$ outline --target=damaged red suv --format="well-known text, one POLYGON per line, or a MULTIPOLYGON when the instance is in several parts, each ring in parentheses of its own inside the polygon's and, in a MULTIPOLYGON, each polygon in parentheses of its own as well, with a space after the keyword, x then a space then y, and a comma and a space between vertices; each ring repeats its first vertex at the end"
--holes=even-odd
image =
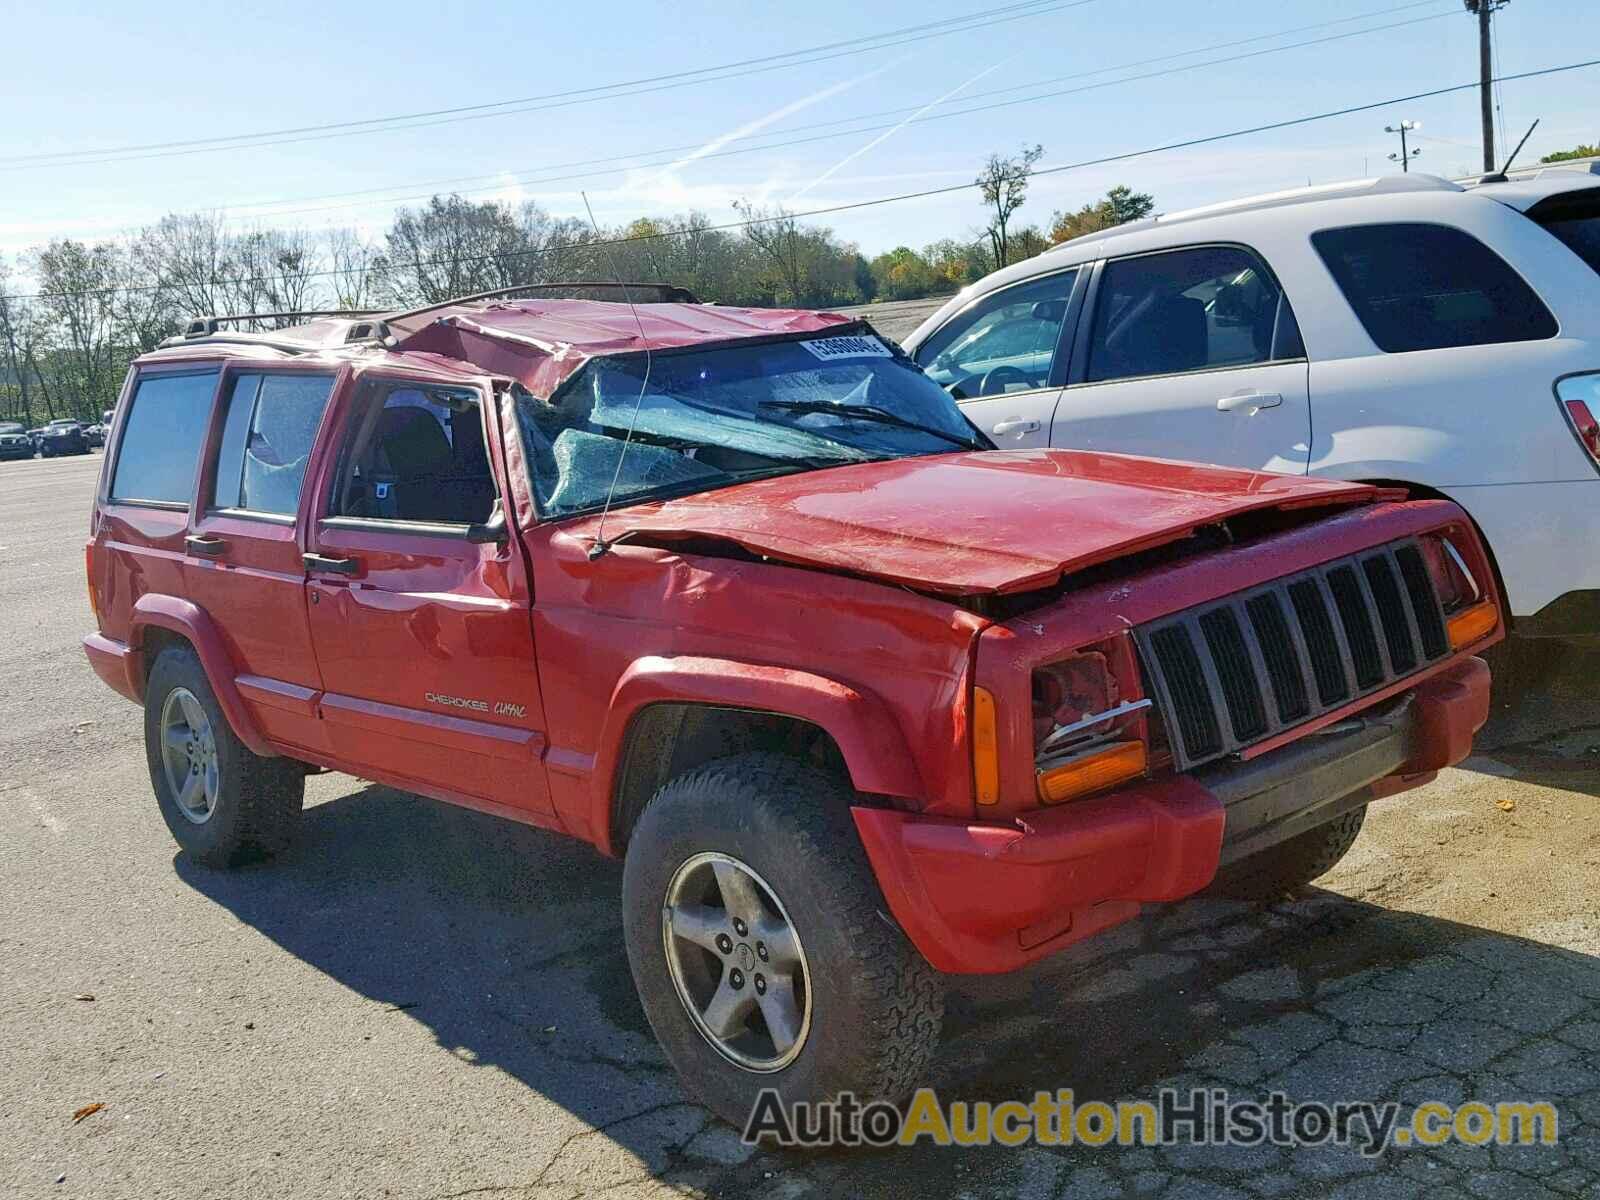
POLYGON ((307 771, 328 768, 573 835, 623 859, 626 947, 645 1013, 693 1092, 737 1122, 764 1086, 791 1102, 839 1093, 897 1099, 919 1081, 941 1027, 940 972, 1007 972, 1164 903, 1202 891, 1274 898, 1330 869, 1357 837, 1366 807, 1462 759, 1487 714, 1488 672, 1476 654, 1503 635, 1496 582, 1470 521, 1456 505, 1366 486, 1067 450, 993 451, 937 385, 866 325, 835 315, 699 305, 486 297, 381 318, 331 318, 255 335, 210 318, 134 363, 120 401, 92 520, 86 567, 98 628, 84 643, 99 676, 145 709, 148 766, 161 813, 187 855, 219 867, 283 850, 296 828, 307 771))

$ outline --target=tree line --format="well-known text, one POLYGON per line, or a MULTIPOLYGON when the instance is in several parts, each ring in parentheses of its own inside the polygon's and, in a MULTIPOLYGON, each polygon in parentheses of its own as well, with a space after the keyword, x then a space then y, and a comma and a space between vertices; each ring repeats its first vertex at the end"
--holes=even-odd
MULTIPOLYGON (((399 209, 383 234, 370 238, 355 230, 238 229, 221 214, 172 214, 126 239, 95 242, 59 239, 0 262, 0 418, 32 425, 64 416, 90 421, 113 405, 129 360, 183 329, 192 316, 327 309, 396 310, 503 287, 578 279, 665 282, 686 287, 704 301, 755 307, 828 307, 946 294, 1065 238, 1149 213, 1154 200, 1121 187, 1077 212, 1056 213, 1045 230, 1015 222, 1036 152, 990 160, 984 175, 1001 181, 1002 214, 991 208, 987 226, 965 238, 946 238, 916 250, 905 245, 869 258, 826 226, 808 223, 782 209, 738 204, 742 228, 721 230, 703 213, 644 218, 610 229, 552 215, 536 203, 475 202, 459 195, 435 196, 419 207, 399 209)), ((295 323, 265 320, 263 327, 295 323)))

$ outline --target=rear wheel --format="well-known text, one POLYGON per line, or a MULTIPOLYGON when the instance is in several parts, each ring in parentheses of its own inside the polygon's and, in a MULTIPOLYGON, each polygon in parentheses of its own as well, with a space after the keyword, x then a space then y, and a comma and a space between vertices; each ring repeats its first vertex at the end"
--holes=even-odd
POLYGON ((944 994, 936 974, 883 914, 884 905, 849 814, 850 791, 830 775, 782 756, 754 752, 718 760, 667 783, 649 803, 629 841, 623 881, 625 942, 637 989, 651 1026, 687 1087, 728 1122, 744 1125, 762 1088, 774 1088, 784 1105, 823 1100, 849 1090, 861 1100, 899 1100, 917 1084, 937 1044, 944 994))
POLYGON ((189 857, 210 866, 230 866, 279 853, 293 841, 303 803, 304 769, 298 761, 257 756, 236 737, 221 710, 196 653, 186 645, 164 648, 150 672, 145 699, 145 726, 149 772, 162 816, 178 844, 189 857))
POLYGON ((1290 895, 1331 870, 1351 849, 1364 823, 1367 806, 1363 805, 1329 822, 1221 869, 1209 890, 1210 894, 1254 902, 1270 902, 1290 895))

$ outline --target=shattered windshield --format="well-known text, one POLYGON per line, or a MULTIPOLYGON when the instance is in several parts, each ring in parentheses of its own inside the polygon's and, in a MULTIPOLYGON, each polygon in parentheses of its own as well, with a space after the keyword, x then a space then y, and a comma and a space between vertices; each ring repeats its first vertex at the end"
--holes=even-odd
POLYGON ((693 493, 748 479, 844 464, 989 447, 941 388, 871 334, 739 345, 654 356, 647 371, 643 354, 592 360, 546 403, 519 391, 518 412, 542 514, 566 516, 602 508, 615 478, 614 504, 693 493), (621 453, 631 425, 634 431, 625 456, 621 453))

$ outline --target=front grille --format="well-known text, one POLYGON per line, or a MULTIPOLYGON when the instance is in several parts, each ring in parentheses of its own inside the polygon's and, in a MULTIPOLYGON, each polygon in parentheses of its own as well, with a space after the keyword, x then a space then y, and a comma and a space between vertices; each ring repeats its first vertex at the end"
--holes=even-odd
POLYGON ((1408 539, 1333 562, 1165 618, 1135 630, 1148 690, 1162 709, 1179 769, 1187 769, 1240 750, 1413 673, 1449 653, 1443 616, 1416 541, 1408 539))

